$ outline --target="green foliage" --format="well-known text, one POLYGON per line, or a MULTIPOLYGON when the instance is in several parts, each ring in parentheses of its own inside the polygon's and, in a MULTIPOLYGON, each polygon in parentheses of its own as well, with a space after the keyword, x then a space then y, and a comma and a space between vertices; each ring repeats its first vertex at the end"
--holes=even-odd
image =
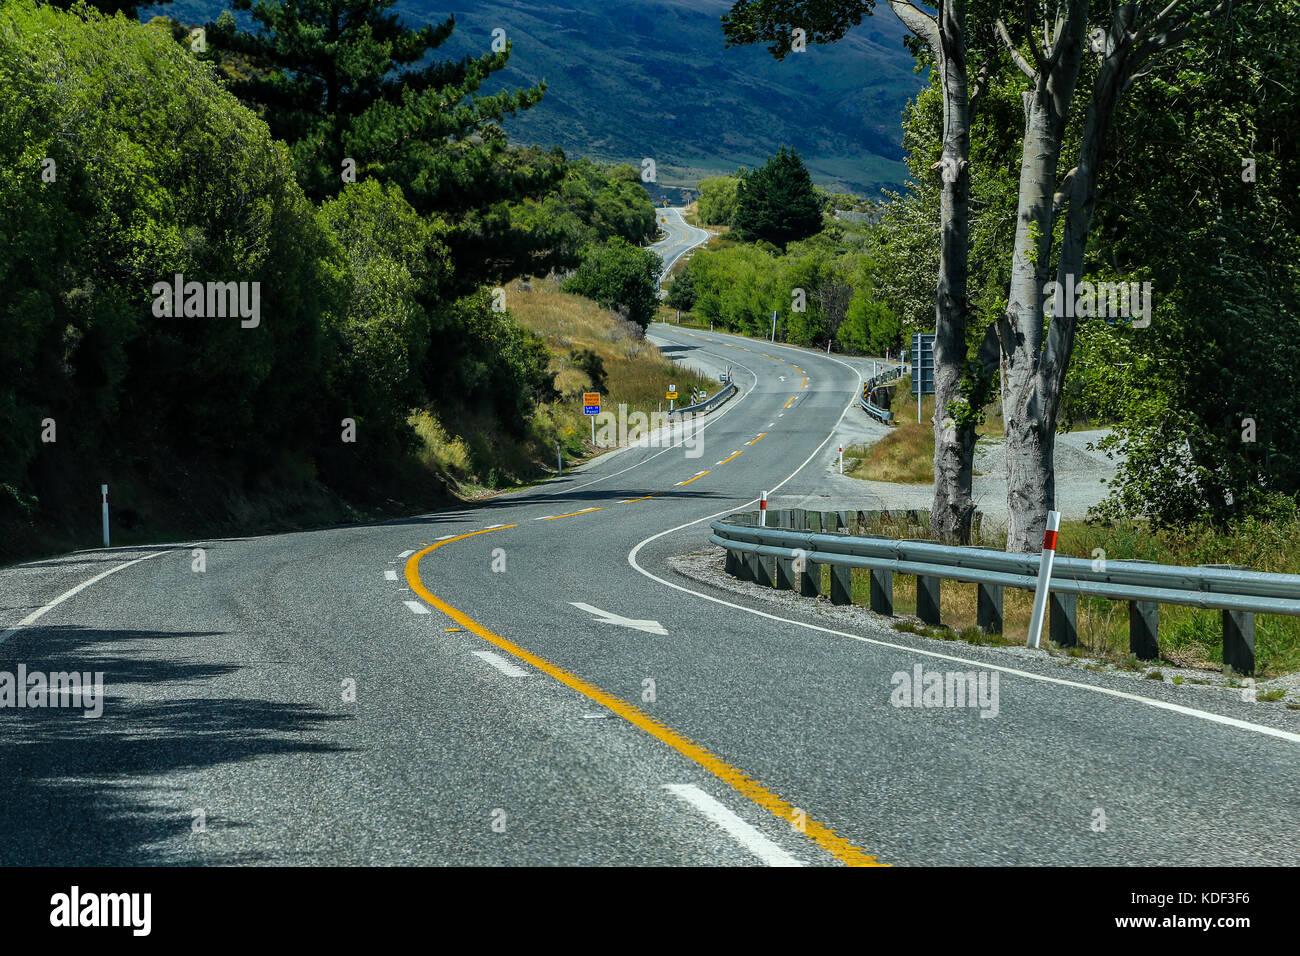
POLYGON ((1218 29, 1184 47, 1156 69, 1122 106, 1109 201, 1101 208, 1091 257, 1098 270, 1123 275, 1141 271, 1153 284, 1154 309, 1150 328, 1105 333, 1104 346, 1089 345, 1081 378, 1106 396, 1118 421, 1116 434, 1107 445, 1126 452, 1111 499, 1098 512, 1108 516, 1146 514, 1160 527, 1206 518, 1220 523, 1292 514, 1300 491, 1300 209, 1294 187, 1300 179, 1300 64, 1293 26, 1300 14, 1300 2, 1286 1, 1240 8, 1218 29), (1243 181, 1244 158, 1254 159, 1256 182, 1243 181))
POLYGON ((807 238, 820 230, 822 225, 822 205, 807 171, 797 153, 782 147, 765 165, 746 175, 739 185, 733 224, 742 237, 751 240, 765 240, 783 249, 791 241, 807 238))
POLYGON ((490 413, 512 436, 523 437, 528 431, 537 404, 555 399, 554 377, 547 369, 551 357, 541 337, 519 326, 507 311, 494 311, 492 296, 485 290, 438 307, 431 316, 431 345, 421 373, 431 402, 440 409, 468 409, 475 414, 490 413))
POLYGON ((696 295, 693 274, 689 268, 685 266, 673 279, 668 288, 668 292, 665 301, 669 307, 685 311, 689 311, 695 307, 696 295))
POLYGON ((514 229, 507 204, 543 193, 564 175, 562 154, 510 148, 498 123, 539 103, 545 85, 479 96, 482 83, 508 64, 510 48, 456 61, 438 61, 432 56, 454 30, 454 18, 412 29, 390 11, 396 0, 234 0, 236 9, 251 10, 256 32, 239 31, 233 17, 224 15, 208 26, 209 58, 219 63, 248 63, 251 69, 227 70, 228 83, 238 97, 262 111, 274 136, 288 142, 303 189, 316 200, 333 196, 343 187, 347 161, 355 162, 357 179, 371 177, 401 185, 408 201, 422 214, 443 213, 451 226, 444 238, 457 265, 453 279, 459 293, 515 275, 543 271, 556 241, 550 232, 514 229))
POLYGON ((733 225, 736 211, 738 190, 741 179, 737 177, 712 177, 702 179, 699 184, 700 196, 697 202, 697 209, 701 222, 707 225, 733 225))
POLYGON ((570 363, 588 376, 594 390, 605 394, 607 385, 604 361, 600 354, 589 347, 571 351, 570 356, 570 363))
POLYGON ((877 297, 882 272, 869 247, 877 227, 832 222, 821 232, 801 242, 791 242, 784 253, 769 243, 742 244, 697 252, 669 289, 669 305, 692 310, 696 316, 728 330, 766 337, 771 332, 771 313, 778 312, 777 339, 801 345, 822 346, 830 339, 840 351, 876 354, 898 347, 901 324, 890 306, 877 297), (681 301, 690 305, 677 305, 673 299, 677 286, 683 286, 681 301), (802 312, 795 308, 799 298, 795 290, 802 290, 802 312))
POLYGON ((337 398, 339 415, 355 419, 371 441, 405 447, 410 441, 408 414, 424 397, 419 375, 430 345, 430 310, 435 307, 450 271, 447 249, 438 237, 439 227, 420 216, 404 199, 400 189, 371 180, 350 186, 321 207, 320 217, 341 243, 348 261, 348 299, 332 343, 332 392, 337 398))
POLYGON ((8 423, 0 450, 0 479, 22 487, 44 466, 75 470, 76 462, 103 461, 106 454, 145 455, 163 446, 186 458, 215 456, 235 475, 252 475, 305 450, 326 426, 313 409, 322 378, 322 326, 335 320, 343 268, 338 245, 317 220, 293 178, 288 156, 262 123, 165 34, 122 18, 104 19, 90 11, 73 15, 17 1, 0 8, 0 200, 8 213, 0 224, 0 282, 6 290, 0 315, 6 345, 0 363, 0 406, 8 423), (260 282, 261 325, 245 330, 237 319, 156 318, 151 312, 152 285, 179 272, 191 280, 260 282), (58 442, 41 445, 37 425, 46 416, 58 422, 58 442), (55 160, 56 181, 42 181, 45 158, 55 160))
POLYGON ((616 236, 636 245, 652 239, 657 234, 656 212, 635 168, 629 165, 604 165, 582 158, 566 165, 563 179, 546 195, 510 205, 511 217, 515 225, 530 233, 552 236, 556 246, 549 263, 562 268, 573 268, 579 264, 583 246, 604 241, 616 236))
POLYGON ((633 246, 620 237, 613 237, 604 245, 588 247, 577 271, 563 283, 562 290, 585 296, 606 307, 616 310, 645 330, 653 317, 658 303, 657 294, 661 264, 657 255, 651 251, 633 246))

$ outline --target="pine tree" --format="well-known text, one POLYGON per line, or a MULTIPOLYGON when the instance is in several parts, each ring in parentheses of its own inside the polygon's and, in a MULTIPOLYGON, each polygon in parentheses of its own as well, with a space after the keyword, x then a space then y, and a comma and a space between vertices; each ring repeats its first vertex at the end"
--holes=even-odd
POLYGON ((484 80, 508 64, 510 43, 481 56, 441 62, 431 56, 453 33, 455 18, 413 29, 390 11, 396 0, 234 0, 235 9, 251 10, 256 32, 240 31, 229 10, 208 27, 209 55, 225 66, 228 85, 238 97, 261 111, 274 136, 288 143, 303 190, 318 202, 336 195, 348 181, 371 177, 398 184, 413 207, 425 215, 446 217, 452 231, 445 239, 456 263, 456 291, 466 292, 480 284, 543 268, 552 242, 546 233, 523 234, 511 226, 505 204, 545 192, 564 174, 562 153, 511 149, 499 124, 506 117, 538 104, 546 85, 477 96, 484 80))
POLYGON ((744 177, 738 191, 734 225, 744 238, 752 240, 765 240, 784 249, 788 242, 806 238, 822 228, 821 202, 815 191, 808 172, 796 151, 782 147, 764 166, 744 177))

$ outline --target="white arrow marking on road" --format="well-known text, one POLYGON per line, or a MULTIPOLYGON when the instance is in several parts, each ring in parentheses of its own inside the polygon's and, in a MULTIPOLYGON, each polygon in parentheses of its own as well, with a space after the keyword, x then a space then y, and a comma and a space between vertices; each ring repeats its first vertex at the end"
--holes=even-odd
POLYGON ((399 558, 405 559, 409 557, 414 554, 414 550, 407 550, 399 554, 399 558))
POLYGON ((667 632, 658 621, 633 619, 621 616, 584 603, 576 602, 569 602, 572 606, 601 618, 597 623, 607 623, 661 635, 667 635, 667 632))

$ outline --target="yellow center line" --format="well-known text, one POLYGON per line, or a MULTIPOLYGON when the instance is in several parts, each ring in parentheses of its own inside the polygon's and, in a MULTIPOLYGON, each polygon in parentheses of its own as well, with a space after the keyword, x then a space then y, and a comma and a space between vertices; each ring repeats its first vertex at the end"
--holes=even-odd
POLYGON ((712 472, 710 471, 704 471, 691 478, 676 484, 679 486, 684 486, 712 472))
POLYGON ((795 399, 795 396, 791 396, 791 397, 785 404, 782 408, 788 408, 795 399))
POLYGON ((719 462, 718 465, 724 464, 730 461, 739 455, 743 453, 743 449, 736 452, 727 458, 719 462))
POLYGON ((760 439, 766 435, 766 432, 759 434, 756 438, 745 444, 750 445, 756 444, 760 439))
POLYGON ((435 596, 424 585, 419 575, 419 563, 422 558, 446 544, 498 529, 488 529, 462 535, 437 543, 412 555, 405 565, 405 576, 412 591, 426 602, 483 639, 601 705, 694 762, 771 814, 799 829, 821 848, 849 866, 884 866, 874 856, 840 836, 831 828, 805 816, 804 812, 695 742, 690 740, 644 711, 497 634, 435 596))
POLYGON ((636 498, 621 501, 622 504, 639 502, 640 501, 649 499, 665 493, 661 491, 648 495, 636 498))
POLYGON ((557 519, 594 512, 604 509, 601 507, 594 507, 575 512, 561 515, 544 517, 542 520, 559 520, 557 519))
POLYGON ((806 388, 807 386, 807 379, 808 378, 804 377, 801 387, 802 388, 806 388))

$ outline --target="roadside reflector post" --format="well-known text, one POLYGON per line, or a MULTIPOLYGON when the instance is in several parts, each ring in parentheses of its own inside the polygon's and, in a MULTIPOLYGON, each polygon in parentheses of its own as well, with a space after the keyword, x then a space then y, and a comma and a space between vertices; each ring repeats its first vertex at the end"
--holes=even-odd
POLYGON ((560 444, 557 441, 556 445, 557 459, 557 472, 562 475, 562 457, 560 444))
POLYGON ((110 547, 109 514, 108 493, 108 484, 101 484, 102 506, 102 518, 103 546, 106 548, 110 547))
POLYGON ((1049 511, 1044 538, 1043 550, 1040 559, 1040 567, 1027 642, 1027 647, 1038 648, 1048 600, 1050 576, 1055 554, 1060 520, 1060 513, 1056 511, 1049 511))
POLYGON ((839 472, 842 476, 843 472, 843 452, 844 450, 842 444, 839 447, 839 472))
POLYGON ((767 527, 767 491, 762 491, 760 498, 760 527, 767 527))

